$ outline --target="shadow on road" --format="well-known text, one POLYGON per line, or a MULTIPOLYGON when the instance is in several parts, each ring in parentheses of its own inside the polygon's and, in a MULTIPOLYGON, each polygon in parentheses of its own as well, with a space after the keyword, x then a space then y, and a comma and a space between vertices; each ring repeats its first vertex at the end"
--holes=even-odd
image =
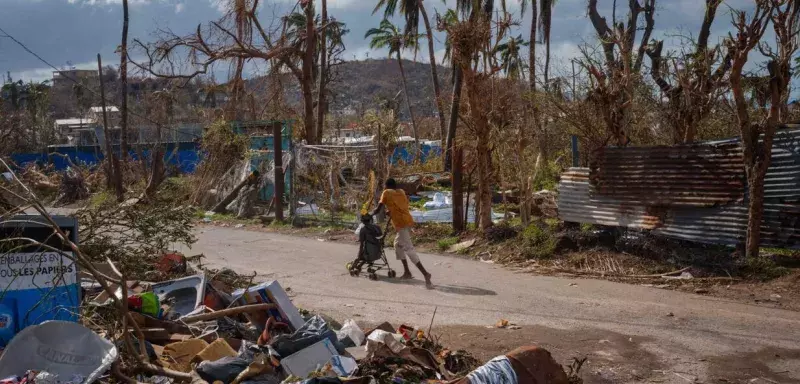
MULTIPOLYGON (((434 280, 434 290, 449 293, 472 296, 496 296, 497 294, 495 291, 474 287, 444 284, 437 284, 434 280)), ((384 279, 380 280, 394 284, 421 286, 425 286, 424 281, 415 279, 409 280, 394 278, 396 279, 384 279)))

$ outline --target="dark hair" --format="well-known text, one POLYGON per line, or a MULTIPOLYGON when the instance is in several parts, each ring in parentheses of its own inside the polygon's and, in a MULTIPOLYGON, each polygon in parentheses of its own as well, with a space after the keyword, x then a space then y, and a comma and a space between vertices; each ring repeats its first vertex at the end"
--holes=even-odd
POLYGON ((397 184, 395 180, 392 178, 390 178, 386 180, 385 184, 386 188, 392 189, 396 189, 397 188, 397 184))
POLYGON ((361 215, 361 222, 367 224, 371 223, 373 218, 372 215, 368 214, 365 214, 361 215))

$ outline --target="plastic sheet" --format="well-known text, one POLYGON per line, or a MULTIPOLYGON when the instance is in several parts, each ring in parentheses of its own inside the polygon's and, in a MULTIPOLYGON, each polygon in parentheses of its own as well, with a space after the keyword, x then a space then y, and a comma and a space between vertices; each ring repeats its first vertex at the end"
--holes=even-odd
POLYGON ((62 380, 70 380, 77 375, 85 378, 84 384, 92 383, 101 375, 105 373, 118 356, 118 351, 113 344, 82 325, 76 323, 61 321, 48 321, 39 325, 27 327, 18 334, 8 345, 0 359, 0 377, 18 376, 28 370, 44 371, 57 375, 62 380))

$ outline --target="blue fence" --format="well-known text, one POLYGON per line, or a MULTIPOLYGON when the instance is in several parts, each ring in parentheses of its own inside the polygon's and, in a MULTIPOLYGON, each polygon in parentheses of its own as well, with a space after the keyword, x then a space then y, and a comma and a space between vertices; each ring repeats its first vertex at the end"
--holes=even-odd
MULTIPOLYGON (((48 153, 24 153, 11 155, 12 159, 19 167, 23 167, 30 163, 37 163, 41 165, 52 164, 56 170, 60 171, 66 169, 71 161, 76 164, 92 167, 101 163, 104 156, 99 146, 66 146, 64 147, 52 147, 48 153)), ((178 173, 193 173, 200 160, 198 144, 194 143, 178 143, 176 144, 167 144, 164 158, 168 166, 172 166, 178 173)), ((150 159, 150 149, 141 151, 144 159, 150 159)), ((130 151, 130 157, 138 159, 139 154, 134 151, 130 151)), ((118 151, 119 147, 114 148, 118 151)))
MULTIPOLYGON (((390 163, 394 165, 401 163, 410 163, 414 161, 415 150, 412 143, 407 145, 398 144, 395 148, 389 159, 390 163)), ((422 144, 420 146, 421 155, 420 153, 420 162, 424 163, 431 157, 441 156, 442 152, 442 147, 438 145, 422 144)))

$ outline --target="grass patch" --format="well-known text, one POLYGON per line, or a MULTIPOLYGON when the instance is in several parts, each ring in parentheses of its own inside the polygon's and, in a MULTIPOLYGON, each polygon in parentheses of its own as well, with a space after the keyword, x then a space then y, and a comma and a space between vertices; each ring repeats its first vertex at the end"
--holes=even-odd
POLYGON ((798 256, 798 252, 796 250, 781 248, 761 248, 761 250, 760 250, 762 254, 771 254, 790 257, 794 257, 798 256))
POLYGON ((100 191, 94 194, 89 198, 88 207, 91 208, 97 208, 105 205, 112 202, 116 202, 116 196, 111 191, 105 190, 100 191))
POLYGON ((453 237, 448 237, 438 240, 437 244, 437 248, 441 251, 446 251, 459 242, 460 238, 455 236, 453 237))
POLYGON ((775 279, 787 275, 791 273, 791 269, 778 265, 773 259, 766 257, 760 257, 756 258, 746 258, 740 272, 749 277, 764 281, 775 279))

